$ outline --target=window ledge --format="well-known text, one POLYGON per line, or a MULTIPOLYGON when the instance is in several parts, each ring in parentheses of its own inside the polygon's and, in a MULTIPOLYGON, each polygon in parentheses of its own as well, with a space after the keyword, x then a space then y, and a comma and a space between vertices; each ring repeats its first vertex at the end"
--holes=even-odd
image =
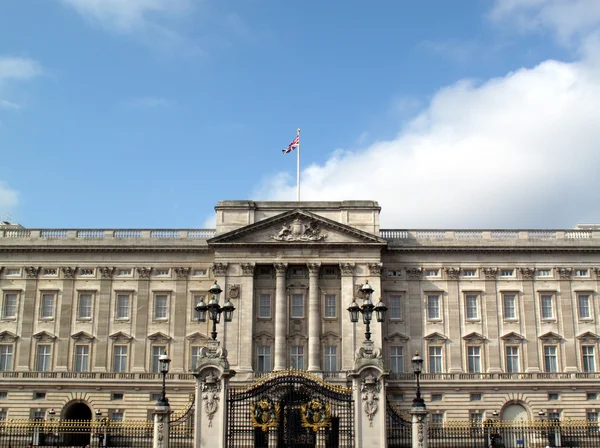
POLYGON ((90 318, 86 317, 84 318, 80 317, 76 319, 79 322, 91 322, 92 320, 91 316, 90 318))
POLYGON ((542 319, 541 322, 544 323, 557 323, 557 319, 555 318, 545 318, 547 319, 542 319))

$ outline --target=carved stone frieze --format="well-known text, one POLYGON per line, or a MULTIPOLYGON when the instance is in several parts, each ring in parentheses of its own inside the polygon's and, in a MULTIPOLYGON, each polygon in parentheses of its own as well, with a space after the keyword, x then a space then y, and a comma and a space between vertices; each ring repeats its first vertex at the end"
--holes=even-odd
POLYGON ((137 270, 140 279, 149 279, 150 277, 152 268, 142 267, 138 267, 137 270))
POLYGON ((354 274, 355 264, 353 263, 341 263, 339 264, 342 276, 350 276, 354 274))
POLYGON ((327 234, 322 234, 318 222, 315 220, 304 221, 296 217, 291 223, 284 223, 283 225, 276 235, 271 235, 271 238, 278 241, 295 242, 309 242, 320 241, 326 238, 327 234))
POLYGON ((227 297, 230 299, 238 299, 240 298, 241 290, 241 286, 238 284, 231 284, 226 288, 228 288, 228 292, 227 297))
POLYGON ((361 388, 361 392, 363 403, 363 408, 372 427, 373 425, 373 419, 378 410, 379 394, 381 390, 381 381, 376 378, 370 371, 362 381, 361 388))
POLYGON ((30 267, 24 267, 27 277, 30 278, 36 278, 41 269, 41 267, 28 266, 30 267))
POLYGON ((287 271, 287 264, 283 263, 274 263, 274 267, 276 272, 276 275, 280 276, 281 275, 285 275, 287 271))
POLYGON ((461 268, 448 267, 444 268, 448 279, 453 280, 459 280, 461 268))
POLYGON ((321 265, 318 263, 308 263, 307 266, 309 273, 310 274, 314 275, 318 275, 320 270, 321 265))
POLYGON ((535 268, 525 267, 520 267, 519 269, 521 273, 522 278, 525 280, 533 280, 534 278, 535 272, 535 268))
POLYGON ((368 266, 370 275, 374 275, 377 276, 381 275, 382 267, 382 265, 378 263, 369 263, 368 266))
POLYGON ((62 267, 61 269, 63 273, 64 278, 70 279, 74 278, 75 275, 77 271, 77 267, 62 267))
POLYGON ((558 267, 557 266, 556 270, 561 280, 569 280, 571 277, 573 270, 572 268, 558 267))
POLYGON ((495 280, 497 275, 498 269, 494 267, 484 267, 482 269, 484 273, 486 280, 495 280))
POLYGON ((187 267, 175 267, 174 270, 176 274, 177 279, 186 279, 188 276, 191 270, 191 268, 187 267))
POLYGON ((226 263, 214 263, 212 267, 213 273, 216 276, 222 276, 226 275, 227 271, 227 268, 228 264, 226 263))
POLYGON ((100 272, 102 280, 103 279, 108 279, 112 278, 112 276, 115 270, 115 267, 112 267, 102 266, 98 268, 100 272))
POLYGON ((411 280, 419 280, 421 276, 422 268, 420 267, 408 267, 410 268, 406 268, 406 270, 407 278, 411 280))
POLYGON ((255 273, 254 272, 255 265, 250 263, 243 263, 241 264, 242 274, 245 276, 251 276, 255 273))

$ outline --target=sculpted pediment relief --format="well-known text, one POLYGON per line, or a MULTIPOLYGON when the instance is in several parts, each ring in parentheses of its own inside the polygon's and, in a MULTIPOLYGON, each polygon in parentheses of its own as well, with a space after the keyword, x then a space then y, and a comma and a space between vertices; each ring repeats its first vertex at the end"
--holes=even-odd
POLYGON ((424 339, 431 343, 438 344, 440 344, 446 342, 448 338, 440 333, 438 332, 434 332, 424 337, 424 339))
POLYGON ((17 335, 9 331, 3 331, 1 332, 0 333, 0 342, 15 342, 18 337, 17 335))
POLYGON ((204 341, 204 342, 208 341, 208 336, 203 334, 199 332, 195 332, 186 336, 186 339, 192 342, 197 341, 204 341))
POLYGON ((375 235, 335 221, 317 215, 307 211, 296 209, 217 236, 208 240, 208 245, 239 245, 243 244, 278 245, 303 244, 336 244, 340 245, 349 244, 367 244, 379 246, 387 245, 387 241, 375 235))
POLYGON ((94 338, 95 337, 83 331, 81 331, 71 335, 71 338, 75 340, 76 341, 82 341, 89 342, 93 340, 94 338))
POLYGON ((50 342, 57 338, 56 337, 56 336, 50 333, 45 331, 41 331, 33 335, 33 338, 39 340, 43 342, 50 342))
POLYGON ((110 339, 116 342, 128 342, 132 340, 132 336, 129 335, 121 331, 119 331, 109 336, 110 339))
POLYGON ((558 335, 557 333, 551 332, 547 332, 539 337, 541 340, 547 343, 557 343, 561 341, 562 340, 562 336, 558 335))
POLYGON ((387 342, 405 342, 409 340, 409 337, 401 333, 397 332, 391 334, 383 339, 387 342))
POLYGON ((597 343, 597 342, 600 338, 600 336, 592 332, 588 331, 576 337, 583 343, 586 344, 592 344, 597 343))
POLYGON ((148 336, 148 339, 156 343, 165 343, 169 342, 172 338, 169 336, 161 332, 156 332, 148 336))
POLYGON ((487 338, 484 336, 476 332, 473 332, 469 334, 464 336, 463 339, 468 342, 475 343, 483 343, 487 338))
POLYGON ((524 340, 523 336, 515 332, 511 332, 501 337, 501 339, 505 341, 505 343, 512 344, 519 344, 524 340))

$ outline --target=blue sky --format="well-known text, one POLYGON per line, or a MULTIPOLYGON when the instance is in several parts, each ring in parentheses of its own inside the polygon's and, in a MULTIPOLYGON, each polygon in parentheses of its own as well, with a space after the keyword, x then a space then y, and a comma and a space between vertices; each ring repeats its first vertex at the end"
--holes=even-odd
POLYGON ((4 0, 0 5, 0 220, 9 217, 27 227, 200 227, 211 225, 214 204, 221 199, 294 200, 296 157, 280 153, 301 126, 303 199, 375 199, 383 205, 382 224, 386 227, 570 227, 579 222, 600 222, 600 203, 595 182, 599 164, 600 75, 598 60, 599 0, 393 1, 167 0, 4 0))

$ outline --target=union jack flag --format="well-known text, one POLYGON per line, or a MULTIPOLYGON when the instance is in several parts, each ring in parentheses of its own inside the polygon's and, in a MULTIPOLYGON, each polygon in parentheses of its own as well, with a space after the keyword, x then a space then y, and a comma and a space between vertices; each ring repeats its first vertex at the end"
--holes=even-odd
POLYGON ((299 135, 296 135, 295 139, 288 145, 288 147, 282 150, 282 153, 285 154, 292 152, 294 149, 298 148, 299 144, 299 135))

